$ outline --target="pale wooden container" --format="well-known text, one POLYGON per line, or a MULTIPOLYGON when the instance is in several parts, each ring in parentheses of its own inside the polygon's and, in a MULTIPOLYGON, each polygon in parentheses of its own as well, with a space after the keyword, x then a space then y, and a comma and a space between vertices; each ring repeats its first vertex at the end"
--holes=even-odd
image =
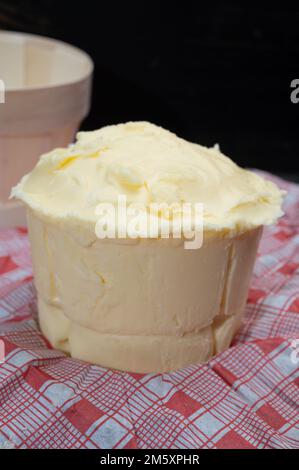
POLYGON ((71 143, 80 124, 89 112, 93 66, 92 60, 85 52, 62 42, 47 38, 20 33, 0 31, 0 79, 5 86, 4 95, 5 102, 0 102, 0 227, 8 227, 25 224, 24 208, 18 203, 8 200, 11 188, 27 173, 34 167, 40 155, 56 147, 64 147, 71 143))

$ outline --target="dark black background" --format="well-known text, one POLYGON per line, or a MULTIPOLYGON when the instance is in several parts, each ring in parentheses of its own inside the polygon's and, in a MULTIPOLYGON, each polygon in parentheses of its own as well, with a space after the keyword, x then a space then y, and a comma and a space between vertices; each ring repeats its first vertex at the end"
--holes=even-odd
POLYGON ((219 142, 222 150, 243 166, 257 167, 296 178, 299 173, 299 105, 290 102, 290 83, 293 78, 299 78, 299 2, 185 1, 119 1, 83 0, 79 2, 62 0, 0 0, 0 28, 25 31, 62 39, 86 50, 95 61, 94 97, 91 114, 83 124, 83 128, 94 129, 106 124, 135 120, 149 120, 173 130, 186 138, 208 145, 219 142))

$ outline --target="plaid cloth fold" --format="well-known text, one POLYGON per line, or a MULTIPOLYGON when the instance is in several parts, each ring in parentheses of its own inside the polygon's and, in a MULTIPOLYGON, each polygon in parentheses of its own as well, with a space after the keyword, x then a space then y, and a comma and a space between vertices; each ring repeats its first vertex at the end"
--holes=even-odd
POLYGON ((50 347, 38 328, 28 239, 26 229, 0 230, 0 354, 6 358, 0 365, 0 448, 161 448, 165 449, 236 448, 298 448, 299 442, 298 406, 299 402, 299 186, 266 174, 288 193, 285 202, 285 215, 276 226, 265 229, 252 279, 243 327, 229 349, 203 365, 196 365, 168 374, 140 375, 113 371, 70 358, 50 347))

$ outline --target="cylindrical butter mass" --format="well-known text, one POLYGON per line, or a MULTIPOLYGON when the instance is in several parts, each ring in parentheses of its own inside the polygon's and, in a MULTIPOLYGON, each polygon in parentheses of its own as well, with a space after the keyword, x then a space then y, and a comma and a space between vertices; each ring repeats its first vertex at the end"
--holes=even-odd
POLYGON ((53 346, 68 352, 74 357, 112 368, 137 372, 163 372, 206 361, 214 354, 228 347, 241 322, 256 253, 263 225, 271 223, 280 215, 282 194, 274 184, 238 167, 215 148, 210 149, 186 142, 169 132, 148 123, 128 123, 120 126, 110 126, 94 132, 79 134, 78 142, 67 149, 58 149, 42 157, 35 169, 14 189, 13 194, 26 202, 41 329, 53 346), (199 202, 204 203, 204 230, 203 247, 192 250, 185 249, 184 239, 141 238, 131 239, 98 239, 95 234, 95 207, 102 202, 116 203, 118 194, 125 194, 129 202, 140 202, 147 206, 152 202, 166 203, 199 202))

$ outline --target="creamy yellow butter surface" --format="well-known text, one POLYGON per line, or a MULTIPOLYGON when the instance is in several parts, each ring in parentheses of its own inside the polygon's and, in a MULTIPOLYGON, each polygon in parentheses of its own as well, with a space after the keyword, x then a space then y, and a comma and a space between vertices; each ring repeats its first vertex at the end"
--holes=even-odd
POLYGON ((180 139, 174 134, 152 124, 144 122, 131 123, 105 127, 97 131, 79 133, 75 144, 66 149, 56 149, 42 157, 33 171, 24 177, 20 184, 13 189, 13 195, 40 212, 58 218, 66 218, 92 221, 96 221, 95 208, 99 202, 116 202, 119 194, 125 194, 128 202, 141 202, 147 205, 153 202, 181 203, 186 202, 192 203, 199 202, 204 203, 204 226, 209 229, 238 228, 245 229, 271 223, 281 214, 281 206, 282 194, 274 184, 249 171, 240 168, 216 148, 208 148, 180 139))

